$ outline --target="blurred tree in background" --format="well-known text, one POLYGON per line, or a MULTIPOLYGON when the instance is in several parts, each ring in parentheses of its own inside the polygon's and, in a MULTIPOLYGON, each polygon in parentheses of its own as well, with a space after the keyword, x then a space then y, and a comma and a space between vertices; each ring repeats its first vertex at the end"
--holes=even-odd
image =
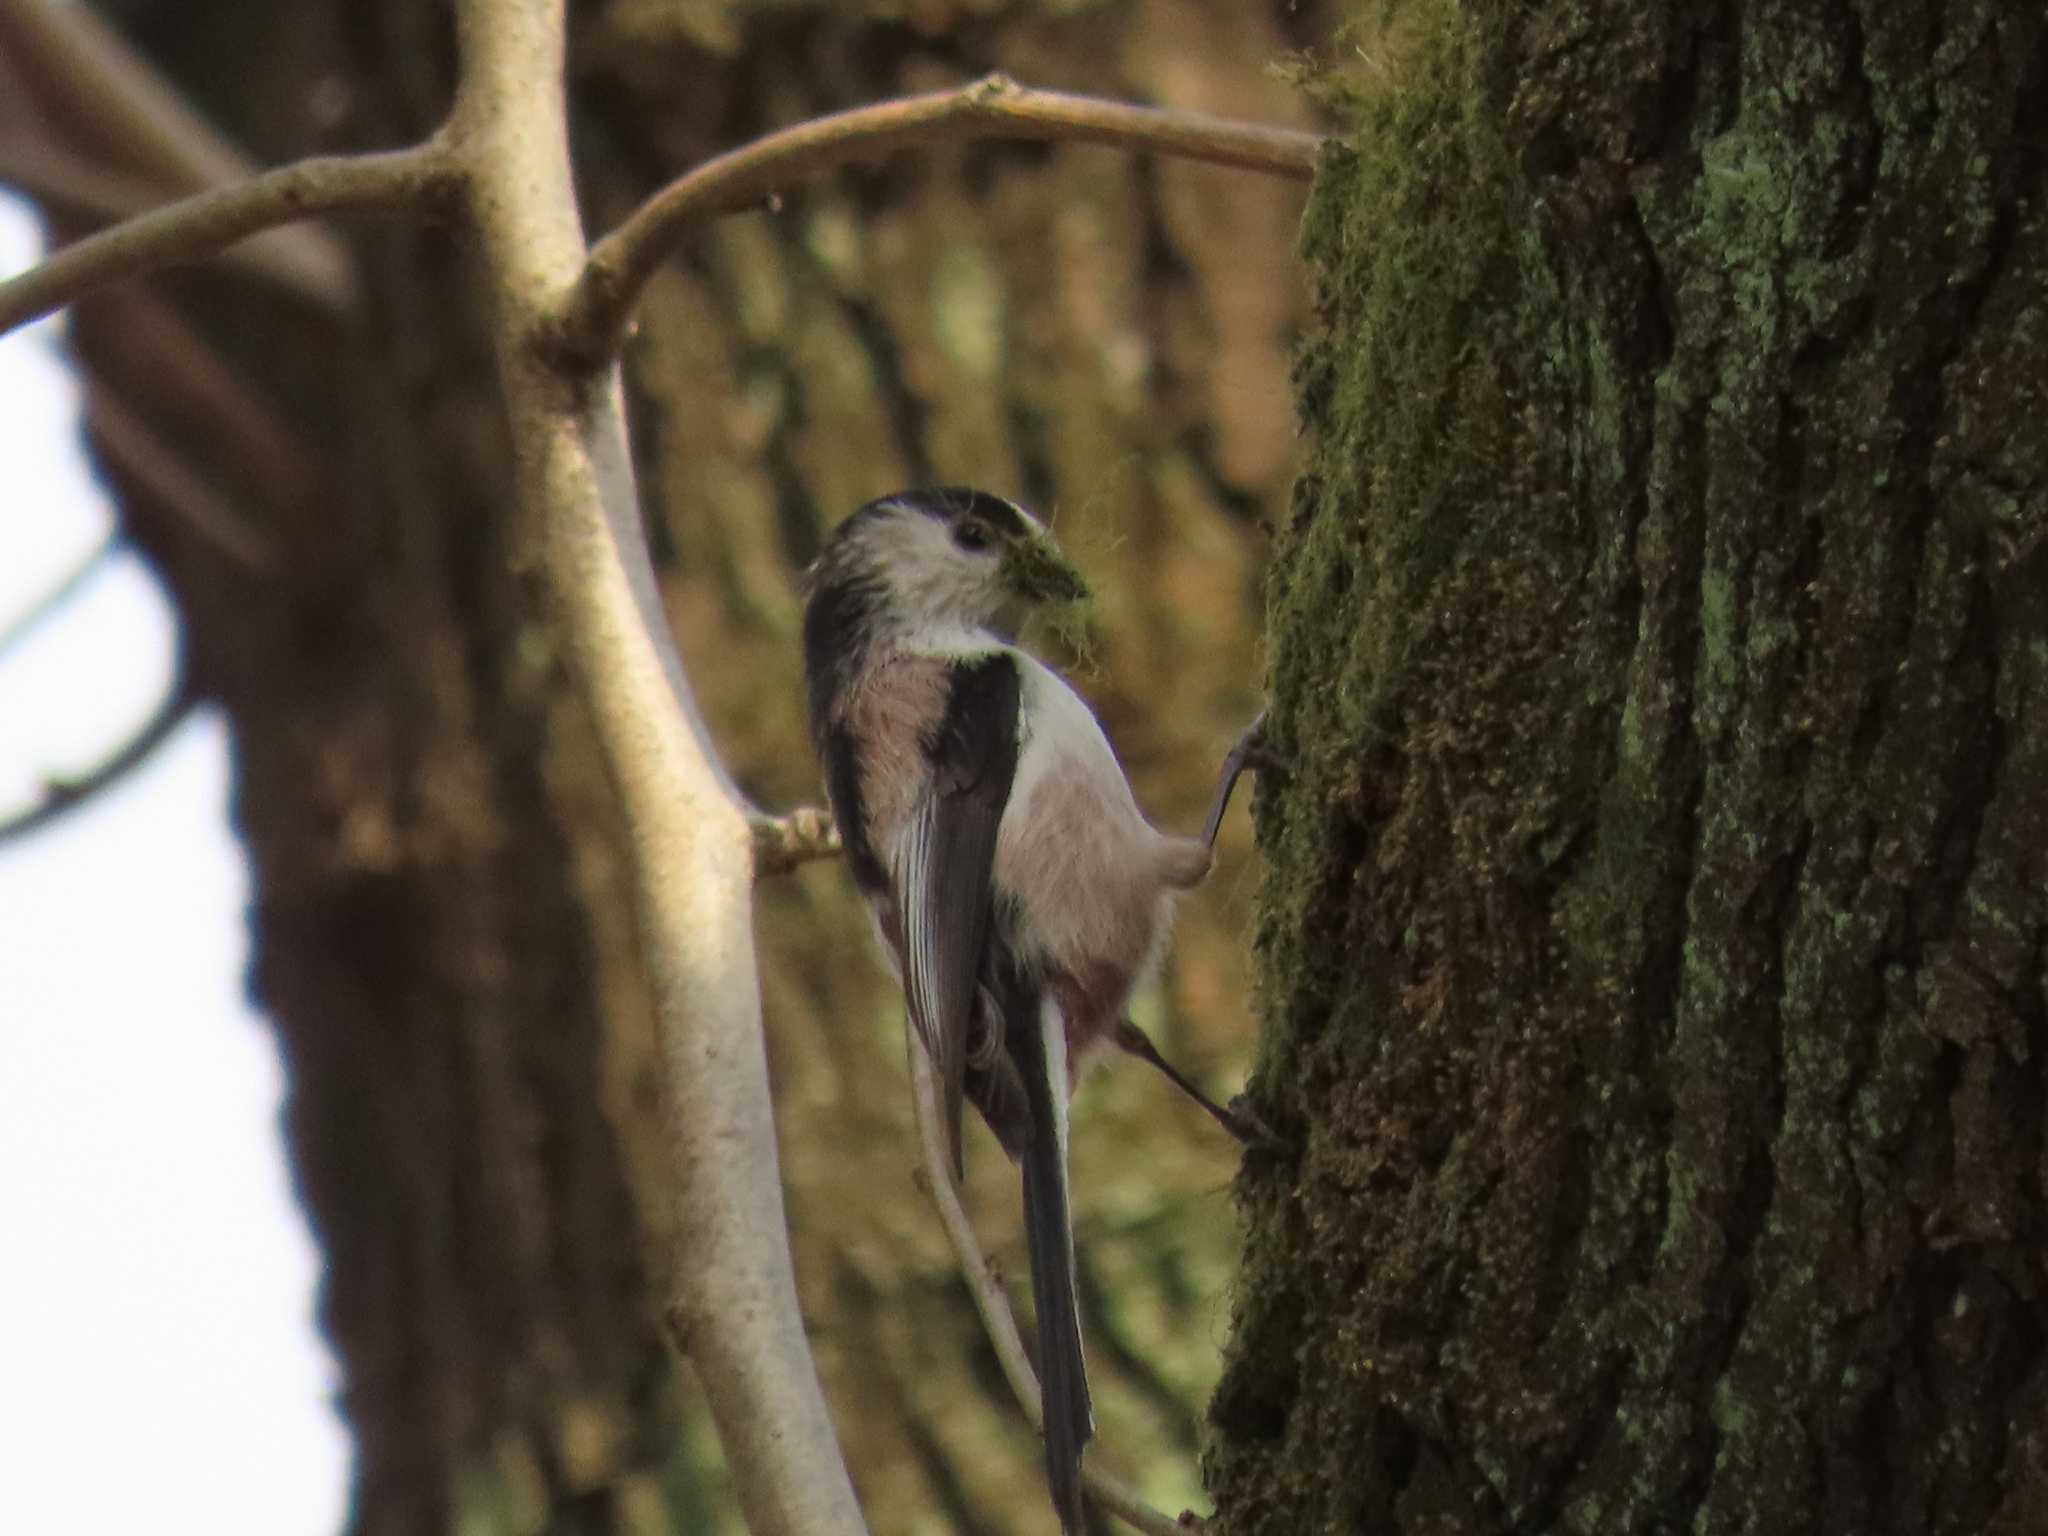
MULTIPOLYGON (((235 740, 235 813, 255 870, 255 991, 280 1031, 290 1078, 290 1154, 327 1263, 321 1306, 359 1455, 354 1527, 363 1532, 708 1530, 732 1525, 708 1424, 658 1327, 642 1232, 661 1212, 652 1026, 606 779, 508 546, 508 463, 482 301, 458 240, 397 221, 341 228, 359 279, 349 312, 327 313, 223 266, 99 294, 72 314, 94 445, 120 500, 123 529, 164 575, 180 612, 189 690, 223 709, 235 740)), ((650 293, 627 361, 642 479, 670 616, 728 763, 763 804, 817 799, 797 672, 797 574, 833 522, 869 497, 921 481, 981 483, 1049 512, 1103 594, 1099 642, 1082 676, 1154 817, 1192 831, 1222 750, 1258 702, 1258 573, 1293 465, 1288 347, 1301 318, 1297 187, 1100 149, 985 144, 917 153, 711 225, 650 293)), ((764 889, 757 931, 801 1293, 849 1458, 875 1529, 1050 1530, 1036 1445, 996 1372, 914 1168, 898 994, 878 966, 843 870, 824 864, 764 889)), ((575 8, 570 84, 586 222, 605 229, 676 171, 779 125, 1002 68, 1027 82, 1294 124, 1309 108, 1268 66, 1323 25, 1314 4, 612 0, 575 8)), ((1150 1072, 1131 1067, 1090 1080, 1077 1135, 1078 1232, 1102 1440, 1164 1507, 1196 1503, 1196 1418, 1218 1372, 1238 1232, 1226 1193, 1236 1150, 1150 1072)), ((402 0, 109 0, 97 10, 256 161, 397 145, 432 129, 452 92, 452 35, 443 7, 402 0)), ((1185 906, 1175 960, 1145 1019, 1167 1050, 1226 1097, 1249 1061, 1247 862, 1238 830, 1209 889, 1185 906)), ((1013 1173, 988 1141, 970 1149, 970 1205, 994 1252, 1021 1260, 1013 1173)), ((0 94, 89 147, 95 126, 42 80, 13 79, 0 94)))

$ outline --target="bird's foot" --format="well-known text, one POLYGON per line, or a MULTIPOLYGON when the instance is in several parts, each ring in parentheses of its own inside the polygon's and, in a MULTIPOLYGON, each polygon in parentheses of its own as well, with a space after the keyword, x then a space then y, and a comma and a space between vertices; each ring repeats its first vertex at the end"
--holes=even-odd
POLYGON ((1236 1139, 1247 1151, 1284 1154, 1292 1151, 1292 1144, 1276 1134, 1251 1108, 1245 1094, 1237 1095, 1227 1107, 1214 1102, 1195 1084, 1161 1055, 1145 1033, 1128 1018, 1119 1020, 1114 1039, 1122 1050, 1149 1063, 1236 1139))
POLYGON ((1290 760, 1271 741, 1267 733, 1267 711, 1261 710, 1247 726, 1224 759, 1202 837, 1203 842, 1212 848, 1238 781, 1247 770, 1262 774, 1285 774, 1290 760))
POLYGON ((1238 1093, 1222 1110, 1222 1121, 1248 1152, 1281 1157, 1291 1157, 1298 1149, 1298 1144, 1276 1131, 1253 1108, 1248 1093, 1238 1093))

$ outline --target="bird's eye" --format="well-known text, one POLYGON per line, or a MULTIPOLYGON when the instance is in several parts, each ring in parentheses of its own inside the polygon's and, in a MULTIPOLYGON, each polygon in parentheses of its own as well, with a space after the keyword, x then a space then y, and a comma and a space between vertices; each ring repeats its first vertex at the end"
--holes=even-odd
POLYGON ((987 524, 978 520, 970 519, 961 522, 956 528, 953 535, 955 543, 964 550, 979 552, 989 548, 993 540, 992 532, 987 524))

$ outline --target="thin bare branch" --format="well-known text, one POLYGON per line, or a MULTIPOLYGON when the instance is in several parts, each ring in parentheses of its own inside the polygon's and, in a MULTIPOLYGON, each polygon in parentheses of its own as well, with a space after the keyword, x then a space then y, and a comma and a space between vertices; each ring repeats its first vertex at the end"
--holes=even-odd
POLYGON ((14 616, 0 623, 0 657, 19 644, 69 601, 95 576, 118 545, 117 533, 110 531, 89 550, 68 572, 14 616))
POLYGON ((834 857, 842 853, 842 843, 829 811, 820 807, 804 806, 779 816, 757 814, 750 819, 754 840, 754 865, 757 880, 791 872, 804 864, 834 857))
POLYGON ((419 206, 445 195, 456 184, 455 164, 438 138, 402 151, 361 156, 312 158, 276 169, 246 182, 196 194, 76 242, 0 286, 0 336, 60 308, 96 287, 212 256, 255 233, 319 214, 419 206))
POLYGON ((174 682, 159 705, 128 740, 100 764, 80 774, 46 780, 41 798, 24 810, 0 821, 0 845, 30 836, 122 780, 145 763, 177 731, 196 706, 198 700, 181 675, 174 682))
POLYGON ((781 190, 850 163, 880 159, 915 145, 989 138, 1091 142, 1185 158, 1301 181, 1310 179, 1323 140, 1313 133, 1021 86, 1002 74, 992 74, 965 87, 858 108, 798 124, 705 162, 671 183, 595 246, 553 342, 571 359, 593 369, 615 353, 638 295, 657 267, 694 223, 709 215, 752 206, 781 190))
POLYGON ((705 735, 661 608, 640 519, 617 368, 572 377, 537 343, 587 260, 570 171, 563 80, 563 0, 457 0, 461 74, 452 132, 494 305, 497 352, 523 522, 538 539, 543 584, 624 813, 639 922, 657 999, 675 1213, 664 1259, 671 1324, 705 1388, 752 1536, 862 1536, 864 1527, 824 1401, 798 1303, 773 1130, 752 924, 753 838, 749 813, 705 735))
MULTIPOLYGON (((989 1340, 1011 1389, 1035 1430, 1042 1432, 1042 1401, 1040 1387, 1004 1291, 984 1253, 961 1204, 951 1171, 951 1155, 940 1127, 933 1070, 921 1044, 913 1036, 909 1048, 914 1110, 922 1150, 924 1181, 933 1200, 989 1340)), ((1101 1467, 1099 1447, 1084 1457, 1083 1480, 1089 1494, 1104 1508, 1147 1536, 1184 1536, 1201 1528, 1200 1518, 1186 1513, 1177 1520, 1150 1506, 1132 1488, 1101 1467)))

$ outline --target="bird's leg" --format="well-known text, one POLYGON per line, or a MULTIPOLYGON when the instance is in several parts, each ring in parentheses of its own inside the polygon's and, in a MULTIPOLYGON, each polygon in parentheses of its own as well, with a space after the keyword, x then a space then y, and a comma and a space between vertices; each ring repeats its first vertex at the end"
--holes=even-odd
MULTIPOLYGON (((1114 1038, 1120 1049, 1149 1063, 1196 1103, 1247 1149, 1283 1150, 1289 1145, 1245 1105, 1241 1097, 1227 1107, 1218 1105, 1161 1056, 1146 1034, 1127 1018, 1119 1019, 1114 1038)), ((1201 836, 1201 844, 1213 855, 1216 838, 1236 786, 1246 769, 1267 770, 1285 765, 1266 738, 1266 712, 1262 710, 1247 726, 1224 759, 1210 809, 1201 836)))
POLYGON ((1224 759, 1215 792, 1202 836, 1203 842, 1213 850, 1220 826, 1237 783, 1246 770, 1262 771, 1281 766, 1282 760, 1266 738, 1266 713, 1263 709, 1249 724, 1224 759))
POLYGON ((1285 1148, 1287 1143, 1238 1100, 1228 1107, 1218 1105, 1161 1055, 1145 1033, 1126 1017, 1117 1023, 1114 1039, 1120 1049, 1150 1064, 1197 1104, 1247 1149, 1275 1150, 1285 1148))

